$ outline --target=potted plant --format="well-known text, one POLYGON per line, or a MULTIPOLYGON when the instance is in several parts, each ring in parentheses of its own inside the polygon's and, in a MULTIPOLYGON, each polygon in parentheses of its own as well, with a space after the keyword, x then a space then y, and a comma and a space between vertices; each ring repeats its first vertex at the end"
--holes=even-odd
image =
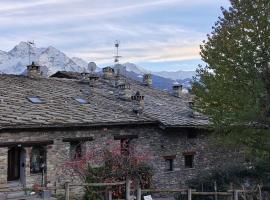
POLYGON ((33 191, 32 188, 24 188, 25 195, 30 196, 33 191))

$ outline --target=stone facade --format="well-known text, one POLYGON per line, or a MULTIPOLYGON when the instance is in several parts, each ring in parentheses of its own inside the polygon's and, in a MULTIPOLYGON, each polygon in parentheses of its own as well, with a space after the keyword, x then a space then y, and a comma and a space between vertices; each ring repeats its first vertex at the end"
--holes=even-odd
MULTIPOLYGON (((131 143, 136 148, 136 152, 140 153, 147 154, 149 158, 149 163, 154 169, 155 174, 153 178, 153 186, 157 188, 180 188, 184 186, 186 181, 195 176, 202 170, 209 169, 239 162, 239 157, 240 153, 228 151, 214 145, 207 133, 201 131, 197 131, 195 136, 190 137, 189 134, 195 130, 182 129, 172 130, 163 130, 155 126, 149 125, 142 125, 133 127, 106 127, 71 130, 45 130, 41 131, 37 130, 33 131, 5 132, 1 133, 0 143, 14 142, 19 146, 24 149, 26 153, 25 166, 25 179, 26 187, 31 187, 35 184, 41 184, 41 173, 34 174, 30 172, 30 160, 32 148, 31 146, 24 147, 24 142, 35 141, 45 141, 52 140, 53 144, 45 145, 46 153, 46 166, 47 164, 46 181, 48 186, 54 185, 55 183, 60 184, 72 178, 63 176, 58 173, 62 165, 70 160, 70 151, 71 143, 62 140, 68 138, 77 138, 90 137, 94 140, 85 142, 83 153, 88 152, 102 150, 109 147, 114 147, 121 144, 119 140, 114 140, 114 135, 137 135, 138 139, 132 139, 131 143), (194 154, 194 162, 192 168, 185 168, 185 155, 189 153, 194 154), (166 158, 173 157, 173 170, 169 172, 166 168, 166 158)), ((7 173, 8 149, 11 147, 0 147, 0 183, 3 184, 7 183, 7 173)))

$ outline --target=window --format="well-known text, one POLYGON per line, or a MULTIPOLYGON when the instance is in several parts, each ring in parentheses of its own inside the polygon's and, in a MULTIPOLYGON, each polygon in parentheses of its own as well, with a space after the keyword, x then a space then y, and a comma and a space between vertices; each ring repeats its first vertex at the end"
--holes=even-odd
POLYGON ((30 160, 30 172, 33 173, 41 173, 44 168, 45 168, 46 160, 46 153, 44 148, 42 147, 33 147, 32 150, 30 160))
POLYGON ((72 160, 76 160, 81 158, 82 156, 82 142, 78 141, 72 141, 74 142, 70 142, 70 159, 72 160))
POLYGON ((165 161, 165 170, 168 171, 173 171, 174 169, 174 162, 175 156, 166 156, 164 157, 165 161))
POLYGON ((88 104, 88 101, 82 98, 78 97, 76 97, 75 100, 81 104, 88 104))
POLYGON ((194 154, 196 153, 184 153, 185 167, 186 168, 194 168, 194 154))
POLYGON ((34 97, 27 97, 29 101, 35 104, 40 104, 44 102, 38 97, 32 96, 34 97))
POLYGON ((128 139, 122 139, 120 140, 121 148, 121 154, 127 156, 130 154, 130 140, 128 139))

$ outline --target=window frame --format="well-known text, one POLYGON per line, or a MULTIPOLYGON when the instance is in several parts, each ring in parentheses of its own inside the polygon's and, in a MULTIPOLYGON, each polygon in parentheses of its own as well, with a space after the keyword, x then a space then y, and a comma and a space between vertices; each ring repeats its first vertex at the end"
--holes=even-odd
POLYGON ((80 97, 74 97, 74 100, 78 103, 82 105, 89 104, 89 101, 87 99, 80 97))
POLYGON ((184 159, 184 167, 187 169, 191 169, 195 168, 195 156, 196 152, 185 152, 183 153, 184 159))
POLYGON ((27 98, 29 102, 33 103, 34 104, 42 104, 46 102, 42 101, 42 99, 38 96, 28 96, 27 98))
POLYGON ((120 149, 121 155, 128 156, 130 155, 130 144, 131 140, 126 138, 122 138, 121 140, 120 138, 120 149))
POLYGON ((70 151, 69 154, 70 160, 78 160, 82 158, 83 156, 83 149, 82 144, 83 146, 83 141, 70 141, 69 143, 70 147, 70 151), (77 153, 78 152, 80 153, 77 153))
POLYGON ((165 171, 170 172, 174 171, 175 169, 175 163, 174 165, 176 156, 174 155, 171 156, 164 156, 165 162, 165 171), (169 169, 168 167, 169 165, 169 169))
POLYGON ((44 146, 33 146, 31 150, 30 163, 30 173, 33 174, 38 174, 43 172, 41 171, 43 171, 41 166, 42 166, 43 163, 45 168, 46 164, 46 159, 47 161, 46 154, 47 154, 46 149, 44 146), (33 154, 35 149, 38 149, 39 151, 39 156, 42 156, 39 161, 38 166, 39 164, 39 169, 37 170, 33 167, 34 161, 33 162, 34 157, 33 159, 34 154, 33 154))

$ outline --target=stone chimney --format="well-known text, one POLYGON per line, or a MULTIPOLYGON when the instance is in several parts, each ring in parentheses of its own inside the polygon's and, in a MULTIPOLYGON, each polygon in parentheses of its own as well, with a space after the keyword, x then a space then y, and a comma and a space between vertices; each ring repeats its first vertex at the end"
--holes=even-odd
POLYGON ((137 91, 135 95, 131 96, 131 98, 133 105, 133 112, 137 114, 138 115, 142 113, 144 108, 144 96, 139 93, 141 92, 137 91))
POLYGON ((117 87, 123 83, 122 79, 121 81, 121 76, 118 74, 117 73, 114 77, 114 86, 117 87))
POLYGON ((42 74, 40 66, 34 64, 36 63, 32 62, 32 64, 27 66, 27 76, 33 78, 38 78, 42 77, 42 74))
POLYGON ((182 85, 178 84, 174 85, 173 86, 173 96, 178 97, 180 97, 182 93, 182 85))
POLYGON ((191 109, 195 108, 194 107, 194 101, 188 101, 188 107, 191 109))
POLYGON ((149 87, 153 86, 152 85, 152 74, 144 74, 143 77, 143 84, 149 87))
POLYGON ((99 78, 100 77, 96 74, 92 73, 88 75, 88 76, 90 87, 95 87, 99 78))
POLYGON ((103 75, 105 79, 109 79, 113 78, 114 74, 114 69, 113 68, 108 66, 108 67, 103 68, 103 75))
POLYGON ((131 100, 131 87, 129 83, 121 83, 117 86, 118 90, 118 96, 119 98, 127 101, 131 100))

